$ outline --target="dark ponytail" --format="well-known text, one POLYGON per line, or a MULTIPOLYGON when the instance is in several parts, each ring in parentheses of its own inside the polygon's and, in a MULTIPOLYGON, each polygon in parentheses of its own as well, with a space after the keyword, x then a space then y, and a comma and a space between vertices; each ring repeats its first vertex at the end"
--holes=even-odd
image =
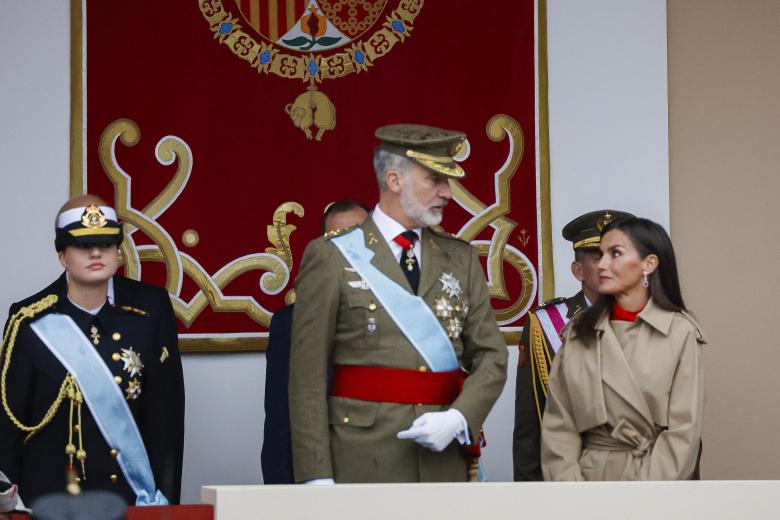
MULTIPOLYGON (((642 259, 653 253, 659 258, 658 268, 649 276, 649 293, 655 304, 667 311, 682 311, 686 310, 681 293, 674 251, 670 237, 662 226, 648 219, 633 217, 612 221, 601 232, 602 237, 611 230, 621 230, 628 236, 642 259)), ((576 319, 572 325, 575 336, 579 338, 587 345, 596 340, 595 325, 604 314, 610 312, 614 303, 614 296, 600 294, 596 302, 576 319)))

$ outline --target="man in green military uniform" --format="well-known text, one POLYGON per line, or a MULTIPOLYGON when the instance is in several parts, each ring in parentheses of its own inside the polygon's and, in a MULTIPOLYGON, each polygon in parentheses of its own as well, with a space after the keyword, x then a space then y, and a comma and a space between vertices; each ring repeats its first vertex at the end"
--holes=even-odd
POLYGON ((315 240, 307 247, 296 283, 297 301, 294 312, 290 376, 290 403, 294 472, 298 483, 467 481, 470 456, 462 448, 478 442, 481 426, 505 385, 507 350, 494 318, 485 277, 475 251, 469 244, 431 227, 439 224, 445 207, 452 195, 447 179, 463 177, 464 172, 454 159, 466 138, 463 133, 416 125, 391 125, 375 131, 381 143, 373 159, 380 190, 380 202, 362 225, 315 240), (328 365, 334 370, 330 391, 327 377, 328 365))
POLYGON ((572 242, 575 258, 571 265, 572 274, 581 284, 581 291, 568 298, 555 298, 544 303, 529 314, 521 338, 516 384, 515 420, 513 445, 514 481, 542 480, 540 460, 540 427, 546 401, 549 374, 553 358, 562 345, 559 335, 566 323, 591 304, 598 296, 599 275, 597 265, 600 255, 599 249, 601 229, 612 220, 632 216, 628 213, 611 210, 600 210, 587 213, 571 221, 563 228, 562 235, 568 241, 572 242))

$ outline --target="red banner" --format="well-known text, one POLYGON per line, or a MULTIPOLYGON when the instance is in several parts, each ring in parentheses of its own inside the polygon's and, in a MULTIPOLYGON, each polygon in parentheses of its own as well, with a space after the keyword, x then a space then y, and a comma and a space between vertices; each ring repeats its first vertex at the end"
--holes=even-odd
POLYGON ((531 0, 476 1, 368 0, 166 0, 126 2, 74 0, 74 155, 71 188, 74 193, 89 191, 113 201, 129 232, 124 248, 126 275, 167 287, 172 296, 184 350, 229 350, 262 348, 272 312, 294 299, 293 281, 305 244, 320 233, 320 215, 328 202, 349 197, 374 206, 379 195, 372 167, 373 129, 391 123, 420 123, 467 132, 469 149, 461 159, 467 178, 451 182, 456 201, 445 211, 444 228, 474 243, 484 258, 497 318, 505 331, 514 337, 540 292, 542 271, 546 290, 552 287, 549 241, 549 196, 545 174, 545 121, 544 44, 543 24, 544 3, 531 0))

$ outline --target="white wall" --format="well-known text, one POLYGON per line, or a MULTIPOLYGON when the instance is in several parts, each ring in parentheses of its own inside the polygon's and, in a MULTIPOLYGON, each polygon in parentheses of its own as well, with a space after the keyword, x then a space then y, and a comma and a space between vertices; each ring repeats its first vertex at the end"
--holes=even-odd
MULTIPOLYGON (((669 225, 666 60, 666 0, 548 0, 549 40, 549 87, 554 253, 557 294, 572 294, 577 286, 569 274, 570 246, 558 237, 560 228, 570 219, 589 210, 610 207, 628 210, 669 225)), ((4 0, 0 28, 0 221, 4 222, 3 251, 0 262, 0 309, 42 287, 60 273, 53 248, 52 213, 68 197, 69 103, 69 2, 58 0, 4 0), (28 36, 29 23, 35 24, 35 39, 28 36)), ((183 501, 198 502, 200 484, 260 483, 259 451, 262 442, 264 354, 188 355, 184 359, 187 405, 183 501)), ((516 349, 511 349, 509 382, 486 425, 488 444, 484 458, 489 479, 511 480, 511 439, 516 349)))

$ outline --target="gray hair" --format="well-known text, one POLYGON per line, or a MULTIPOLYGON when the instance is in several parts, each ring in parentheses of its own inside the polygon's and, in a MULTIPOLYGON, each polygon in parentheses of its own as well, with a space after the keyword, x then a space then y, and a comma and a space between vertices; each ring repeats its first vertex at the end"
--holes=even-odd
POLYGON ((402 173, 406 171, 409 166, 411 161, 405 157, 396 154, 380 148, 377 148, 374 153, 373 162, 374 168, 381 193, 387 190, 386 179, 386 175, 388 171, 393 170, 398 171, 402 173))

